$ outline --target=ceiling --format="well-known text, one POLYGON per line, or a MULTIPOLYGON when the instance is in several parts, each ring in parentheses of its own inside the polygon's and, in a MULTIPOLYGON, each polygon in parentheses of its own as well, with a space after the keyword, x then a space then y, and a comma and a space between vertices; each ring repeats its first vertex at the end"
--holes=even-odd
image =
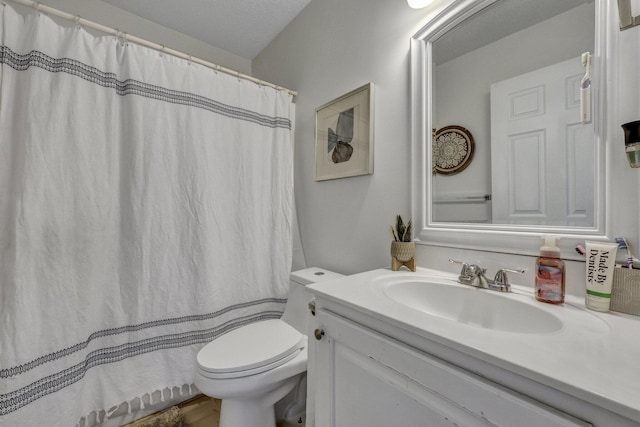
POLYGON ((443 63, 521 30, 544 21, 583 4, 593 4, 593 0, 501 0, 486 8, 448 32, 434 43, 434 60, 437 65, 443 63))
POLYGON ((139 0, 102 0, 107 3, 146 19, 242 57, 251 60, 271 42, 311 0, 139 0))

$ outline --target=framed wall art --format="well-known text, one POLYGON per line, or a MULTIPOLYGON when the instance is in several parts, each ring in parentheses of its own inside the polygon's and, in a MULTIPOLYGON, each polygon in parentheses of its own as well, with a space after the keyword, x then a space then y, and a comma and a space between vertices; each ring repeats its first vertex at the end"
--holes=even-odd
POLYGON ((315 140, 315 159, 316 163, 315 180, 318 181, 349 177, 373 173, 373 83, 368 83, 316 109, 315 140))

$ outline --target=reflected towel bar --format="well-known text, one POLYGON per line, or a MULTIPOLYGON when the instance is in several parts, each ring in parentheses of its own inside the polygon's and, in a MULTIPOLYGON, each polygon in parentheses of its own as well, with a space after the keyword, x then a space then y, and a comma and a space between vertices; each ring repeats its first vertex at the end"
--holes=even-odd
POLYGON ((492 200, 492 194, 485 194, 483 195, 463 195, 443 197, 434 198, 432 203, 458 203, 481 202, 486 202, 492 200))

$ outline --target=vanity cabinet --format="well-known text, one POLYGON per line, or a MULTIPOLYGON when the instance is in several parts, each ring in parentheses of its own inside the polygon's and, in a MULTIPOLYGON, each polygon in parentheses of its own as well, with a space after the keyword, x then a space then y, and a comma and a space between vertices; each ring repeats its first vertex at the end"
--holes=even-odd
POLYGON ((426 353, 325 309, 318 309, 316 319, 316 357, 313 375, 315 383, 315 426, 334 426, 367 427, 378 426, 507 426, 583 427, 592 425, 517 392, 426 353))

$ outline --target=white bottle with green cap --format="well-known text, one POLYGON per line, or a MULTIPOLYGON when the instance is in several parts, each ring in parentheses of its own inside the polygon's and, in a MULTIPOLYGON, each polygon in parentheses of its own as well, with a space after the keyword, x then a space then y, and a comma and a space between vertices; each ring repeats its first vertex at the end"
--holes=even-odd
POLYGON ((603 242, 585 241, 586 251, 586 304, 587 308, 598 311, 605 312, 609 311, 610 307, 611 295, 613 279, 615 268, 615 262, 618 246, 616 243, 608 242, 603 242))

